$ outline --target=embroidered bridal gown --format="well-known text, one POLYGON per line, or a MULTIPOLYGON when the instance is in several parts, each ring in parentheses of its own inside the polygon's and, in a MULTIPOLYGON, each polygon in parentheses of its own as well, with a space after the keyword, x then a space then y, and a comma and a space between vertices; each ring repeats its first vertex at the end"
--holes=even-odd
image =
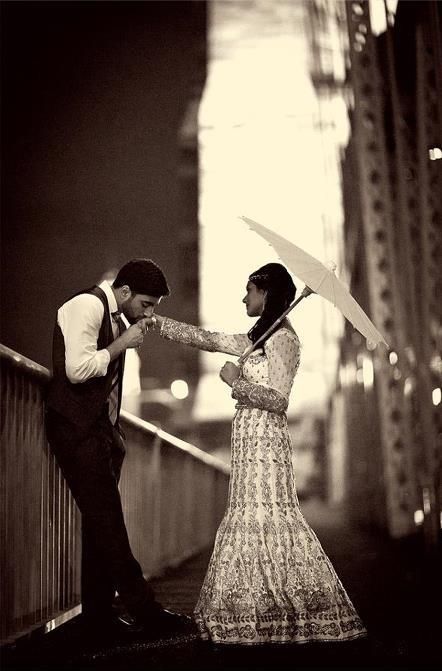
MULTIPOLYGON (((244 363, 240 377, 232 385, 232 395, 237 402, 232 429, 231 454, 231 472, 227 510, 217 532, 213 553, 194 613, 201 637, 217 643, 239 644, 290 643, 348 640, 365 635, 365 629, 319 541, 301 513, 296 492, 292 461, 292 446, 287 427, 286 411, 291 387, 300 362, 300 344, 297 336, 287 321, 266 342, 263 349, 255 351, 244 363)), ((161 334, 164 338, 211 351, 218 351, 240 356, 250 343, 248 336, 214 333, 166 318, 162 323, 161 334)))

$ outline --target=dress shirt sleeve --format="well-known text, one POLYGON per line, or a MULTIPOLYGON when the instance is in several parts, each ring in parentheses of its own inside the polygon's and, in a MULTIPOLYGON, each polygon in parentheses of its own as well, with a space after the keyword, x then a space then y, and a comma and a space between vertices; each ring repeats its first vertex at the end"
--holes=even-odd
POLYGON ((300 347, 298 338, 294 333, 279 330, 266 341, 264 348, 268 361, 268 371, 269 379, 268 386, 253 383, 240 376, 232 383, 232 397, 245 405, 281 414, 287 410, 292 384, 300 362, 300 347))
POLYGON ((236 334, 232 335, 223 333, 207 331, 199 327, 179 322, 169 318, 164 318, 161 327, 160 334, 163 338, 195 347, 202 350, 214 352, 222 352, 228 354, 240 356, 251 343, 246 334, 236 334))
POLYGON ((58 312, 58 323, 63 334, 65 345, 66 374, 70 382, 75 384, 84 382, 93 377, 102 377, 106 375, 110 359, 110 355, 107 349, 97 350, 98 337, 104 313, 103 305, 97 297, 90 294, 80 294, 63 305, 58 312))

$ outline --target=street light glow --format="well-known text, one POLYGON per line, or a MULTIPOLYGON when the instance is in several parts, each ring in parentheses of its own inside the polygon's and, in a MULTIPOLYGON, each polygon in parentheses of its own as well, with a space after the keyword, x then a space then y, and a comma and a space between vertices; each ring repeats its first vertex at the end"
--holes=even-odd
POLYGON ((397 352, 391 351, 389 354, 389 360, 391 365, 396 365, 398 361, 398 357, 396 353, 397 352))
POLYGON ((374 380, 374 369, 372 361, 370 357, 364 357, 362 366, 364 390, 367 391, 372 389, 374 380))
POLYGON ((182 400, 188 397, 189 391, 187 382, 181 379, 177 379, 172 382, 170 386, 171 392, 174 397, 179 400, 182 400))
POLYGON ((432 394, 432 398, 433 404, 434 406, 438 406, 441 402, 442 398, 442 392, 441 388, 436 387, 438 388, 433 389, 432 394))
POLYGON ((424 520, 424 514, 423 510, 419 509, 414 512, 414 520, 416 525, 418 526, 422 524, 424 520))
POLYGON ((429 154, 430 160, 435 161, 433 160, 438 160, 442 159, 442 149, 438 147, 434 147, 430 149, 429 150, 429 154))

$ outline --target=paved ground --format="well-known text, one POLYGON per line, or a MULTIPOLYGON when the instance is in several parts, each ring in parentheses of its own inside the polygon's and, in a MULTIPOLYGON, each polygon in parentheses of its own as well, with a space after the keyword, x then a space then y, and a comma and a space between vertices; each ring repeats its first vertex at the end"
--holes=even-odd
MULTIPOLYGON (((344 524, 338 511, 333 511, 318 502, 307 502, 302 507, 306 516, 319 537, 369 631, 369 639, 352 643, 314 644, 287 646, 268 646, 256 648, 216 647, 201 642, 193 635, 151 641, 135 640, 130 644, 115 639, 110 645, 94 641, 86 641, 73 620, 43 637, 21 642, 13 648, 3 650, 2 669, 62 669, 66 671, 112 669, 120 671, 145 670, 160 671, 180 671, 186 669, 271 669, 386 668, 440 668, 442 661, 442 647, 440 573, 435 561, 427 561, 417 538, 404 542, 393 542, 360 529, 352 529, 344 524)), ((155 581, 156 594, 164 606, 190 614, 195 603, 209 557, 209 551, 155 581)))

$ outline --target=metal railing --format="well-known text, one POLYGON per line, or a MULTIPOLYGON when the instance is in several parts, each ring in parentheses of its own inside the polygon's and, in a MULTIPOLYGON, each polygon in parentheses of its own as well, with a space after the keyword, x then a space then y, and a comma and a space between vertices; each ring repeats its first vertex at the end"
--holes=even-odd
MULTIPOLYGON (((1 468, 0 485, 1 507, 1 584, 0 588, 1 608, 0 640, 2 644, 40 627, 51 628, 51 623, 78 612, 80 601, 80 515, 46 440, 44 428, 44 395, 50 374, 48 370, 0 344, 1 374, 1 468)), ((122 417, 127 452, 120 485, 124 511, 133 552, 147 577, 157 575, 166 568, 176 565, 210 545, 223 514, 227 497, 229 469, 224 463, 189 444, 124 411, 122 417)))

